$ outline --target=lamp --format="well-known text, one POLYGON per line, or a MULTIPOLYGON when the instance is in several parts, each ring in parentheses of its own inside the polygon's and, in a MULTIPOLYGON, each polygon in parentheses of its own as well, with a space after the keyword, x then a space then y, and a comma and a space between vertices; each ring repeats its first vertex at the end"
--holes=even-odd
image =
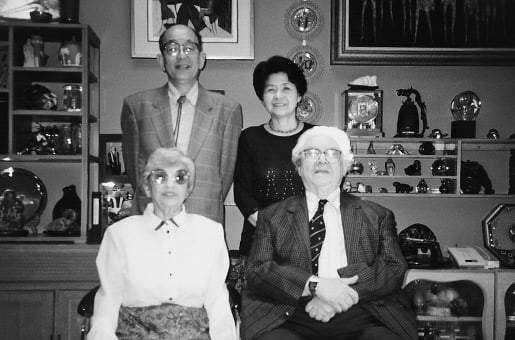
POLYGON ((475 138, 476 120, 481 106, 481 102, 477 94, 471 91, 464 91, 455 96, 451 102, 451 113, 455 120, 451 124, 451 138, 475 138))

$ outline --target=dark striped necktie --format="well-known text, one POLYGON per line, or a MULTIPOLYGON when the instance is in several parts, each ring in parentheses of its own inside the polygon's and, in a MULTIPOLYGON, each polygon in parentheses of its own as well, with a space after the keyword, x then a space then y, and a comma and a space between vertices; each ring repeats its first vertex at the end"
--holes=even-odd
POLYGON ((180 120, 181 120, 182 107, 186 100, 186 96, 182 95, 184 96, 180 96, 177 100, 178 106, 176 122, 174 132, 175 146, 177 146, 178 137, 179 133, 180 120))
POLYGON ((317 276, 318 273, 318 262, 322 246, 325 236, 326 232, 325 225, 323 217, 324 207, 328 201, 324 199, 319 201, 318 209, 313 217, 309 222, 310 240, 311 251, 312 267, 312 273, 317 276))

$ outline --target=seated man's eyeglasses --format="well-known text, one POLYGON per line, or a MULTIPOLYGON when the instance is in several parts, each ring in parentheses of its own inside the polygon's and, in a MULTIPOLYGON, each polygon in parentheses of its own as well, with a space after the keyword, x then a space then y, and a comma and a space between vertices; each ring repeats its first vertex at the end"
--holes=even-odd
POLYGON ((176 56, 180 53, 181 47, 183 52, 183 53, 187 55, 191 55, 199 51, 199 46, 197 43, 191 42, 186 42, 182 44, 178 43, 174 41, 170 41, 163 45, 163 51, 167 54, 172 56, 176 56))
MULTIPOLYGON (((161 169, 157 169, 152 171, 148 177, 154 184, 158 184, 158 185, 167 183, 169 176, 169 175, 165 170, 161 169)), ((182 185, 187 184, 189 177, 189 173, 187 170, 181 169, 176 172, 172 178, 177 184, 182 185)))
POLYGON ((333 163, 339 161, 341 155, 341 151, 340 150, 332 149, 328 149, 324 151, 322 151, 316 148, 309 148, 302 151, 306 160, 311 161, 318 161, 323 152, 324 156, 325 154, 325 158, 328 162, 333 163))

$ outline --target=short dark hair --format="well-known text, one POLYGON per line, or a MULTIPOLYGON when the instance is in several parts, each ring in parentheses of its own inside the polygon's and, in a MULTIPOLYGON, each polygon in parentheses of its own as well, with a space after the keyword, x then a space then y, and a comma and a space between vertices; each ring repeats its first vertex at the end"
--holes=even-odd
POLYGON ((201 34, 193 28, 192 27, 180 24, 172 24, 167 26, 166 30, 162 32, 159 38, 159 48, 162 53, 164 48, 165 43, 164 38, 165 34, 171 27, 179 25, 185 26, 191 30, 195 35, 197 39, 199 51, 202 51, 203 44, 201 34))
POLYGON ((268 60, 260 62, 255 68, 253 74, 253 84, 255 92, 259 99, 263 101, 263 95, 265 84, 269 76, 272 74, 283 72, 287 75, 289 81, 295 85, 298 93, 301 97, 307 92, 307 82, 303 72, 300 67, 291 60, 285 57, 276 55, 269 58, 268 60))

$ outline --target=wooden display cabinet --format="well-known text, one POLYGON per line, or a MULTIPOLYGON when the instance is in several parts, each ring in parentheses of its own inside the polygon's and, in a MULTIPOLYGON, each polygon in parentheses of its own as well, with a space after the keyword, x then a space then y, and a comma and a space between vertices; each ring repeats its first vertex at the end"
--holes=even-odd
POLYGON ((81 24, 40 23, 24 22, 0 22, 0 57, 0 61, 5 60, 0 75, 0 88, 0 169, 19 168, 30 171, 40 178, 47 190, 47 204, 36 227, 38 233, 20 237, 0 236, 0 242, 56 242, 61 241, 74 243, 86 241, 87 232, 91 225, 91 192, 98 191, 98 143, 100 112, 99 88, 100 64, 100 40, 89 26, 81 24), (80 233, 73 236, 49 236, 44 234, 45 228, 53 220, 52 211, 56 203, 63 195, 62 188, 74 184, 81 201, 80 224, 80 233), (30 109, 27 103, 27 88, 37 84, 46 87, 57 96, 57 110, 30 109), (73 40, 80 43, 82 54, 82 64, 62 65, 59 60, 60 47, 63 43, 73 40), (31 66, 24 63, 27 53, 26 48, 35 35, 43 40, 44 52, 49 58, 38 66, 31 66), (80 109, 66 110, 64 102, 64 87, 71 84, 82 88, 80 109), (40 133, 43 128, 50 129, 56 133, 58 143, 51 153, 34 147, 41 138, 40 133))

